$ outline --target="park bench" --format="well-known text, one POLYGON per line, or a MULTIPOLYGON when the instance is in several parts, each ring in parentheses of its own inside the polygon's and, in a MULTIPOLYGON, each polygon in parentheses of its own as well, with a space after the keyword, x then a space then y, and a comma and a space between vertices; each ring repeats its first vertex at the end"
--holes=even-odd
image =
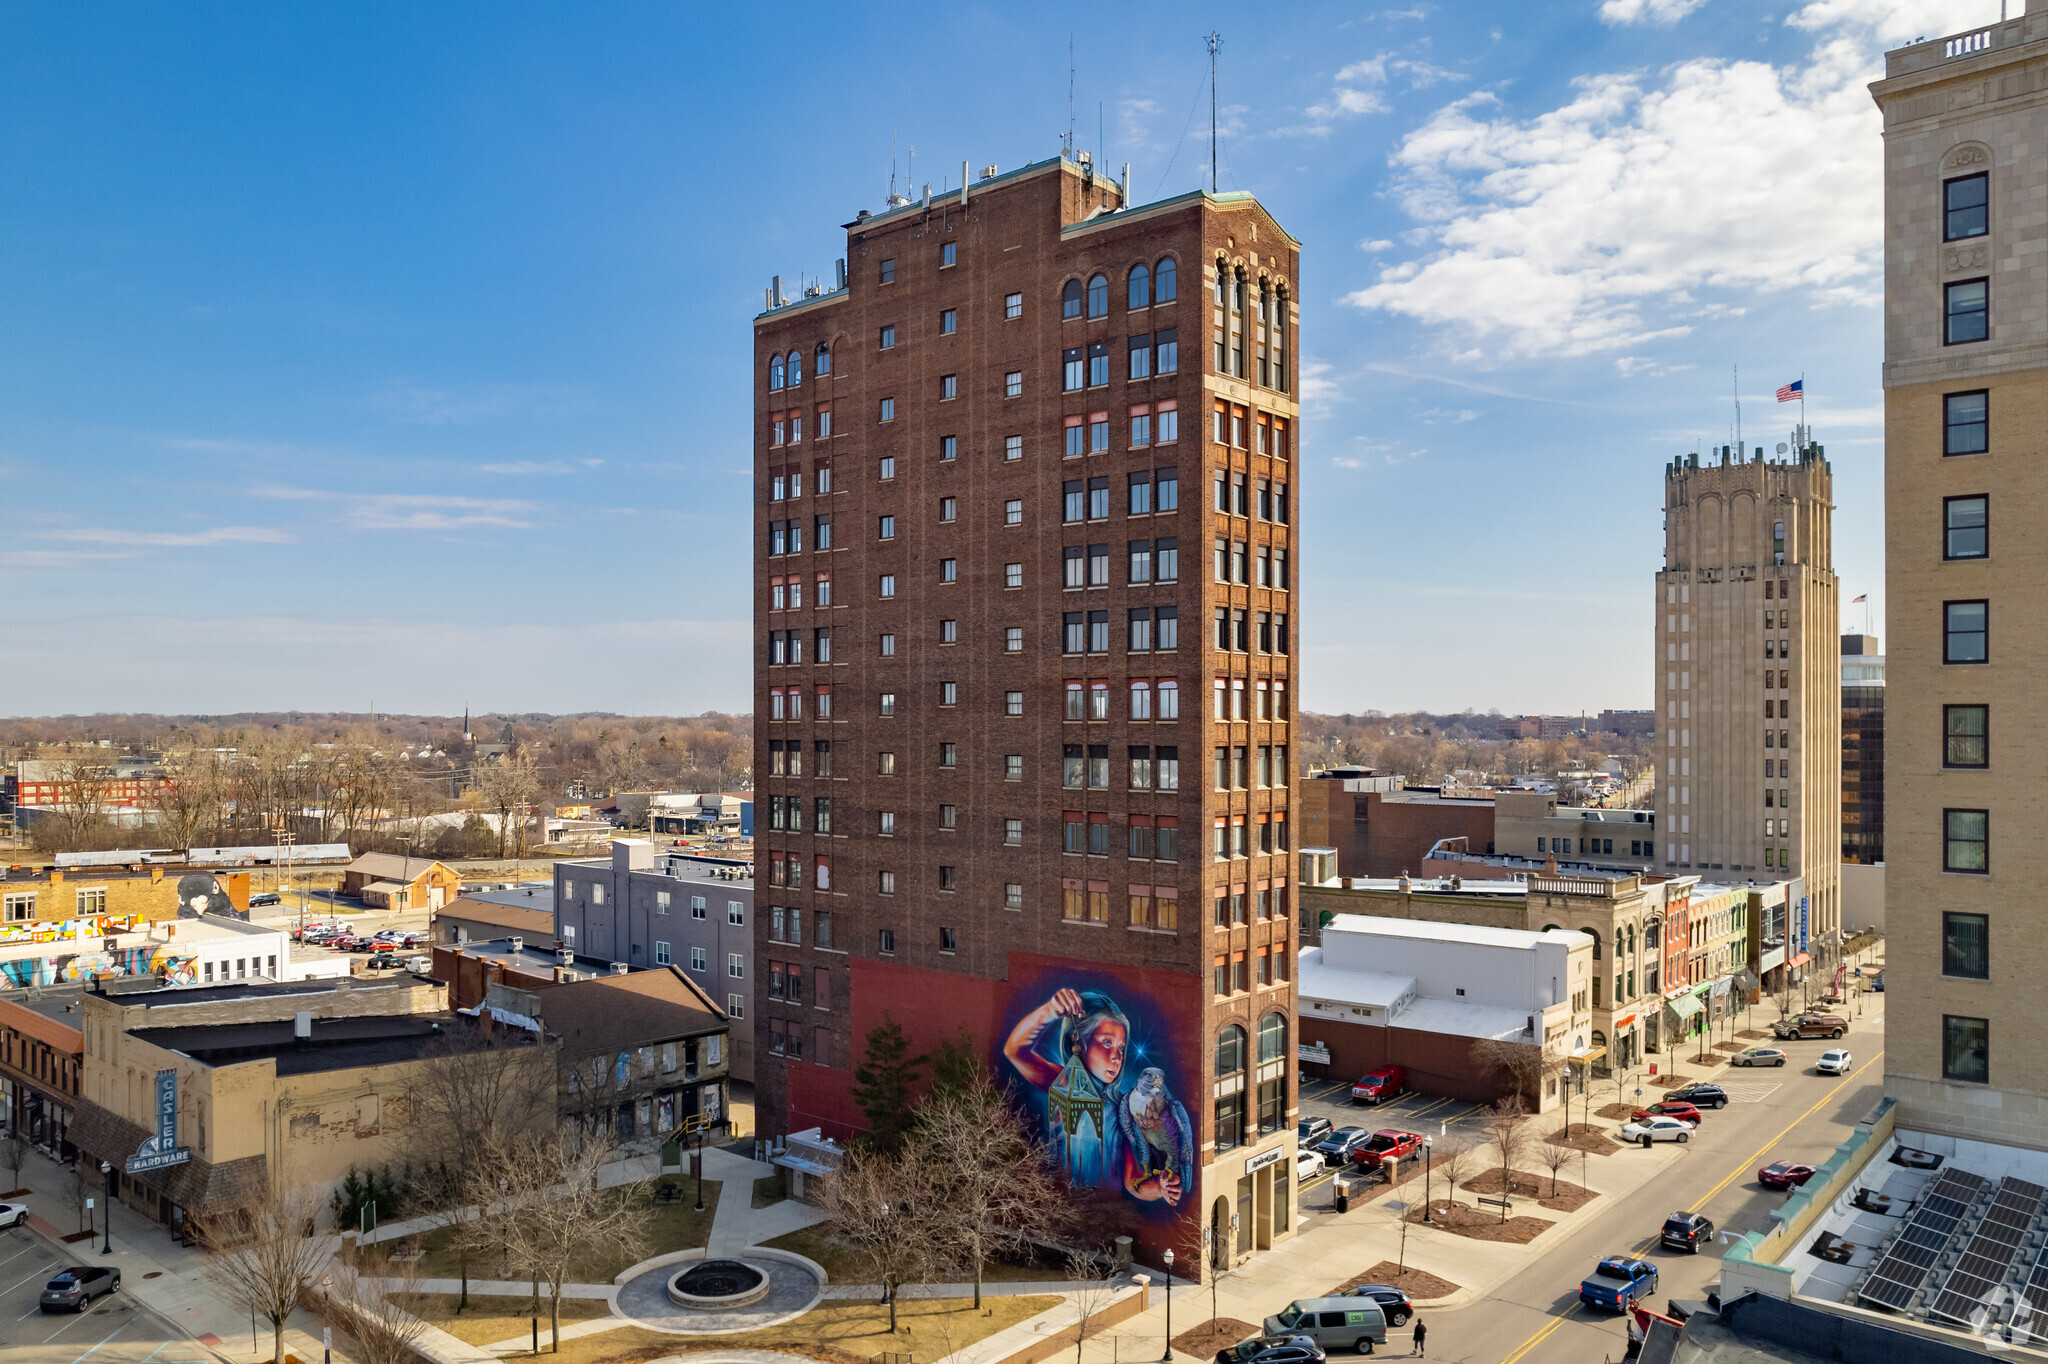
POLYGON ((1493 1198, 1481 1196, 1476 1200, 1479 1205, 1498 1208, 1504 1216, 1512 1212, 1512 1203, 1507 1197, 1493 1198))

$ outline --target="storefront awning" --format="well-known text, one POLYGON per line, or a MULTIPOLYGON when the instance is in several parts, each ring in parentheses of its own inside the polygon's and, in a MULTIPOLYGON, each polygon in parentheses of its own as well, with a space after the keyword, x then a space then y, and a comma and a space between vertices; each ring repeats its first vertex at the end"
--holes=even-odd
POLYGON ((1666 1001, 1667 1008, 1682 1020, 1703 1013, 1703 1006, 1698 996, 1688 994, 1677 998, 1666 1001))
POLYGON ((1788 966, 1796 967, 1806 965, 1811 961, 1810 953, 1802 952, 1790 959, 1787 963, 1788 966))
POLYGON ((1582 1053, 1575 1053, 1567 1058, 1570 1062, 1587 1065, 1606 1057, 1608 1049, 1604 1046, 1592 1048, 1582 1053))

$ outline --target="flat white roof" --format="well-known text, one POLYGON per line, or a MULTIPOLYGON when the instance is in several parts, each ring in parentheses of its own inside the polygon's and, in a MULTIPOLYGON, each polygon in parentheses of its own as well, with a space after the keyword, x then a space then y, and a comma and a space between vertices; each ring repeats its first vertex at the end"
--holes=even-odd
MULTIPOLYGON (((1416 892, 1486 896, 1526 896, 1527 888, 1524 882, 1510 878, 1490 879, 1464 878, 1459 886, 1453 886, 1448 877, 1440 878, 1410 877, 1407 889, 1416 892)), ((1351 889, 1396 892, 1402 889, 1400 878, 1368 878, 1352 877, 1351 889)), ((1320 889, 1343 889, 1342 878, 1333 877, 1322 883, 1320 889)))
POLYGON ((1321 999, 1339 1003, 1390 1008, 1399 1000, 1415 991, 1415 978, 1392 973, 1331 967, 1323 964, 1320 947, 1302 950, 1297 962, 1298 971, 1297 992, 1302 999, 1321 999))
POLYGON ((1556 943, 1569 947, 1589 946, 1589 937, 1575 930, 1557 929, 1538 931, 1502 928, 1427 920, 1406 919, 1354 914, 1339 914, 1323 927, 1323 934, 1337 932, 1527 950, 1544 943, 1556 943))

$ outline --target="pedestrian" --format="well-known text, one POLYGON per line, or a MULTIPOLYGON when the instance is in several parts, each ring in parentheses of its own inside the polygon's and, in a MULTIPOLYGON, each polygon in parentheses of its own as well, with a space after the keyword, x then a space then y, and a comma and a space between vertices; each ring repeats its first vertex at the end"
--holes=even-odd
POLYGON ((1413 1354, 1419 1357, 1425 1354, 1426 1326, 1418 1317, 1414 1322, 1412 1336, 1413 1354))

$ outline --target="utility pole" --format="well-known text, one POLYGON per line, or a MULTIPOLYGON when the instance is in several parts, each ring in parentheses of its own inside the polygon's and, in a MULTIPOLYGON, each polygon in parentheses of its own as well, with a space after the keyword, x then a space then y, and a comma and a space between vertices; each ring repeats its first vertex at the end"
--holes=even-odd
POLYGON ((1217 57, 1221 44, 1220 32, 1212 31, 1206 40, 1211 66, 1211 125, 1212 194, 1218 193, 1217 112, 1217 57))

